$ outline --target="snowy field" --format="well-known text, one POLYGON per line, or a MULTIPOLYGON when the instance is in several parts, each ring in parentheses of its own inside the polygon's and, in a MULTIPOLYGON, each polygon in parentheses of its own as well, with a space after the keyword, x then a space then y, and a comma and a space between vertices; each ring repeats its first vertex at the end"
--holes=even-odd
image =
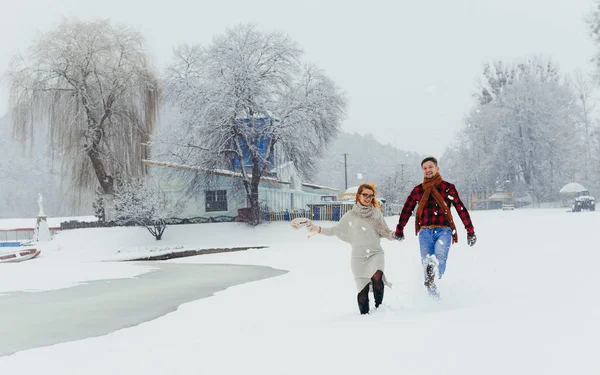
MULTIPOLYGON (((179 263, 254 264, 289 270, 286 275, 232 287, 213 296, 185 304, 176 311, 161 318, 99 337, 28 350, 0 359, 1 374, 322 374, 541 374, 600 373, 600 364, 595 357, 600 329, 600 303, 598 299, 600 248, 595 237, 600 220, 598 212, 567 213, 558 209, 471 212, 479 242, 473 248, 467 247, 465 229, 458 230, 460 243, 451 249, 447 272, 440 284, 442 302, 429 301, 423 286, 417 240, 410 220, 404 243, 382 241, 386 254, 386 275, 395 285, 386 291, 383 307, 369 315, 360 317, 356 302, 356 292, 350 271, 349 246, 336 239, 317 235, 309 239, 305 230, 295 231, 286 223, 276 223, 253 229, 234 223, 175 226, 167 228, 163 241, 157 242, 142 228, 89 229, 61 232, 44 251, 40 258, 20 264, 0 265, 0 291, 56 289, 93 279, 133 277, 153 267, 102 261, 177 249, 268 245, 267 249, 192 257, 168 261, 179 263)), ((392 229, 398 217, 389 217, 387 222, 392 229)), ((0 334, 0 340, 10 339, 0 334)))

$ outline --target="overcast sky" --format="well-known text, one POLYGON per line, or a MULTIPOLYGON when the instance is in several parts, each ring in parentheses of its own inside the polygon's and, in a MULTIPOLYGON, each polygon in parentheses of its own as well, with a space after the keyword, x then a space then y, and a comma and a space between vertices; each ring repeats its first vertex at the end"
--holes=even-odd
MULTIPOLYGON (((0 71, 5 71, 12 56, 25 50, 37 33, 49 30, 64 17, 76 17, 83 20, 106 18, 135 27, 144 34, 157 67, 162 70, 172 55, 172 48, 179 43, 210 43, 213 36, 238 23, 254 22, 264 31, 282 31, 291 36, 305 50, 305 59, 324 69, 349 96, 348 118, 343 125, 345 132, 372 133, 380 141, 402 149, 440 156, 462 126, 462 119, 474 103, 472 97, 483 63, 492 59, 512 60, 530 55, 552 57, 566 74, 578 69, 591 72, 590 60, 595 50, 587 35, 583 19, 593 6, 593 0, 399 0, 393 1, 307 0, 297 1, 273 0, 154 1, 128 0, 79 1, 71 0, 26 0, 11 2, 3 0, 0 16, 0 71)), ((0 94, 0 114, 8 110, 6 89, 4 85, 0 94)))

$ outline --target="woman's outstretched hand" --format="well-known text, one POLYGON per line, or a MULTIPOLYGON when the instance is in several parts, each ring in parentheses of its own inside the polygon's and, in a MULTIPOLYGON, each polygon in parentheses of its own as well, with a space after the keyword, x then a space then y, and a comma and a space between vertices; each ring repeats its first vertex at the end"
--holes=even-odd
POLYGON ((307 218, 305 218, 299 217, 301 218, 296 218, 291 221, 291 224, 294 229, 299 229, 302 227, 309 227, 313 224, 311 220, 307 218))
POLYGON ((315 225, 311 223, 308 227, 308 228, 310 232, 319 233, 321 232, 321 227, 317 225, 315 225))

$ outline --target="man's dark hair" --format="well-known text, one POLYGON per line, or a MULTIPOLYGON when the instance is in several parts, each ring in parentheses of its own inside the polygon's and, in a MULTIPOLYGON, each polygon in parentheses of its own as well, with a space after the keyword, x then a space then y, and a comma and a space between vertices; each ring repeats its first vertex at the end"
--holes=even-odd
POLYGON ((438 166, 438 162, 436 158, 432 156, 429 156, 422 160, 421 165, 422 168, 423 164, 429 161, 431 161, 435 164, 436 168, 438 166))

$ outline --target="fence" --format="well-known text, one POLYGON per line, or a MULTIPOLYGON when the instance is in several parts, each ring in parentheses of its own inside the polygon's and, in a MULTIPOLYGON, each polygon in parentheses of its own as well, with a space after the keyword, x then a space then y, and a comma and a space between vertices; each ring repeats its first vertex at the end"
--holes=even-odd
MULTIPOLYGON (((221 216, 213 217, 175 218, 170 218, 165 220, 167 225, 196 224, 223 222, 232 222, 236 221, 237 217, 221 216)), ((66 230, 86 228, 111 227, 128 226, 135 226, 135 223, 131 223, 119 224, 113 221, 106 222, 104 221, 84 222, 78 221, 69 221, 67 222, 62 222, 61 225, 60 230, 66 230)))
POLYGON ((268 222, 273 221, 290 221, 296 218, 301 217, 310 218, 310 210, 298 210, 292 211, 284 210, 286 211, 274 212, 261 212, 263 220, 268 222))
MULTIPOLYGON (((339 221, 344 214, 352 209, 353 203, 339 202, 326 202, 322 203, 309 204, 310 209, 306 210, 296 210, 292 211, 286 210, 277 212, 269 211, 261 211, 261 219, 266 222, 279 221, 290 221, 296 218, 301 217, 309 218, 313 220, 318 220, 339 221)), ((242 215, 234 217, 230 216, 209 217, 179 218, 171 218, 166 220, 166 225, 195 224, 225 222, 243 221, 242 215)), ((126 226, 135 226, 135 223, 119 224, 113 221, 96 221, 92 222, 70 221, 62 222, 60 228, 52 228, 56 230, 67 230, 87 228, 111 227, 126 226)), ((240 211, 248 209, 240 209, 240 211)))
POLYGON ((351 210, 354 205, 354 202, 324 202, 322 203, 309 204, 310 210, 310 214, 309 218, 316 221, 322 220, 331 221, 339 221, 344 214, 351 210))
MULTIPOLYGON (((33 236, 34 234, 35 228, 17 228, 13 229, 0 229, 0 242, 8 242, 13 241, 17 242, 22 241, 28 241, 33 240, 33 236)), ((49 228, 51 236, 54 236, 62 228, 56 227, 49 228)))
POLYGON ((309 210, 303 210, 272 212, 273 211, 267 212, 265 211, 261 212, 262 218, 265 222, 280 221, 290 221, 299 217, 304 217, 316 221, 339 221, 343 215, 352 209, 353 204, 339 203, 334 203, 329 204, 325 203, 319 203, 309 204, 309 210))

